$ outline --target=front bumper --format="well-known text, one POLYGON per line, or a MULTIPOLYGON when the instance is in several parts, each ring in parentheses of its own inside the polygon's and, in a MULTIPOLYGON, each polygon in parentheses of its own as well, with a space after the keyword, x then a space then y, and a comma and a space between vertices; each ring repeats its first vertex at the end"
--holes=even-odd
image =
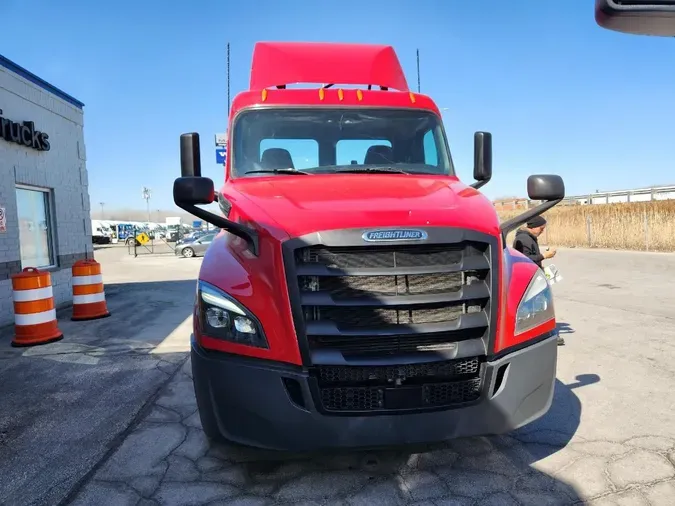
POLYGON ((307 373, 298 368, 208 352, 198 346, 193 337, 191 353, 195 392, 201 416, 210 416, 223 438, 242 445, 282 451, 315 451, 324 449, 371 448, 435 443, 460 437, 506 433, 531 422, 547 412, 552 402, 556 373, 557 345, 556 334, 487 364, 480 401, 466 407, 410 414, 392 414, 359 416, 322 414, 316 409, 310 390, 307 373), (303 408, 295 402, 300 397, 304 404, 303 408), (288 385, 296 385, 295 391, 290 390, 288 385))

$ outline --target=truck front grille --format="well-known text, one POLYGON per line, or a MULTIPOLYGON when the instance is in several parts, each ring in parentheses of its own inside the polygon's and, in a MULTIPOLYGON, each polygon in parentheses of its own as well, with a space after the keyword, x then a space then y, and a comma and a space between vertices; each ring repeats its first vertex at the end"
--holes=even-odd
POLYGON ((323 410, 329 412, 368 412, 448 407, 473 402, 480 398, 483 372, 483 361, 477 357, 467 359, 396 366, 317 366, 312 372, 313 385, 317 392, 323 410))
POLYGON ((466 241, 458 244, 431 245, 338 247, 310 246, 296 250, 294 260, 303 319, 310 351, 321 350, 335 350, 346 356, 376 354, 391 354, 442 349, 459 341, 484 337, 488 328, 490 305, 490 267, 488 243, 466 241))
POLYGON ((328 415, 373 415, 396 412, 413 412, 437 409, 449 409, 477 401, 481 398, 487 353, 495 334, 491 294, 496 293, 498 280, 493 269, 498 254, 496 238, 472 231, 447 228, 427 228, 428 240, 418 243, 364 243, 362 230, 338 230, 321 232, 288 241, 283 248, 293 318, 304 363, 310 376, 310 387, 316 408, 328 415))

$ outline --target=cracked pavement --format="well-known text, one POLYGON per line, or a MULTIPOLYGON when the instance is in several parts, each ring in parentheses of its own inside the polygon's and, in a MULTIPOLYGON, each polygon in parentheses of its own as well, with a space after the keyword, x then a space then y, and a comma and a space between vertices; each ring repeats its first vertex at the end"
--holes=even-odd
MULTIPOLYGON (((183 321, 186 311, 178 311, 179 303, 190 304, 194 293, 181 294, 166 287, 124 288, 109 304, 127 304, 123 291, 141 290, 136 297, 173 301, 169 311, 155 305, 146 325, 131 340, 91 337, 63 341, 62 356, 70 356, 69 367, 89 369, 105 378, 107 363, 90 360, 132 361, 143 364, 140 382, 108 376, 104 384, 127 417, 104 432, 82 433, 82 419, 69 430, 41 415, 33 424, 20 414, 16 415, 39 442, 13 437, 11 425, 0 445, 0 472, 10 479, 0 482, 0 500, 5 504, 132 505, 405 505, 428 506, 465 505, 675 505, 675 424, 671 423, 675 397, 675 370, 672 365, 675 348, 671 326, 675 311, 675 293, 666 288, 675 268, 675 255, 564 249, 555 260, 564 280, 554 288, 559 327, 568 344, 559 348, 558 379, 552 408, 543 418, 509 435, 455 440, 425 451, 346 452, 311 456, 287 455, 272 461, 268 453, 209 444, 201 430, 192 388, 190 363, 186 352, 189 329, 183 321), (52 459, 42 462, 34 457, 39 445, 52 459), (114 379, 128 383, 123 391, 110 382, 114 379), (124 404, 124 394, 135 399, 133 406, 124 404)), ((0 385, 28 380, 15 368, 1 364, 17 360, 0 354, 0 385)), ((73 390, 58 390, 59 400, 81 417, 83 412, 73 390)), ((171 259, 172 276, 186 272, 200 261, 171 259)), ((108 427, 111 418, 90 419, 86 422, 108 427)), ((8 406, 1 400, 0 430, 8 406)), ((102 389, 86 392, 86 397, 104 393, 102 389)), ((144 263, 144 275, 154 271, 144 263)), ((58 415, 75 418, 64 409, 58 415)))
POLYGON ((286 461, 269 462, 251 452, 242 456, 226 447, 209 445, 201 430, 192 392, 190 365, 188 360, 164 390, 148 414, 133 430, 115 453, 103 464, 70 504, 80 506, 93 504, 164 505, 271 505, 275 504, 302 505, 337 504, 352 505, 444 505, 572 504, 585 498, 599 498, 593 504, 671 504, 675 496, 675 439, 658 436, 637 436, 621 441, 579 438, 564 445, 568 435, 544 428, 527 429, 505 436, 457 440, 426 453, 380 452, 372 454, 356 452, 308 458, 293 456, 286 461))

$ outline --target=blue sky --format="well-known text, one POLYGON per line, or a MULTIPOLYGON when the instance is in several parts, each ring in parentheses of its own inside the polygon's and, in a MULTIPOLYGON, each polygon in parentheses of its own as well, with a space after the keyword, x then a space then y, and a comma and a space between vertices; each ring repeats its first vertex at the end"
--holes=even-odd
POLYGON ((172 180, 179 175, 178 139, 181 132, 198 131, 202 137, 203 171, 220 185, 223 175, 213 153, 213 134, 226 128, 225 47, 231 42, 232 94, 247 87, 253 44, 259 40, 281 40, 383 43, 394 45, 412 87, 416 84, 415 49, 420 49, 422 91, 432 97, 444 111, 444 121, 459 177, 471 183, 473 131, 486 130, 493 132, 494 178, 483 190, 490 197, 524 195, 527 175, 534 173, 558 173, 565 178, 569 195, 591 191, 675 183, 674 113, 675 39, 633 36, 603 30, 594 23, 592 0, 563 2, 471 0, 319 1, 299 0, 239 2, 225 0, 96 2, 89 0, 31 0, 1 0, 2 54, 84 102, 91 205, 105 200, 107 209, 122 207, 146 208, 140 194, 143 185, 153 188, 152 209, 172 209, 172 180))

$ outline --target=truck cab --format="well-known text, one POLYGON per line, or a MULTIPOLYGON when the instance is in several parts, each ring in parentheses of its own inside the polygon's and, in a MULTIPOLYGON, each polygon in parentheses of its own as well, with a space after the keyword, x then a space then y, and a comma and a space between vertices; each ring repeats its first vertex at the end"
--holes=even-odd
POLYGON ((433 443, 457 437, 508 432, 543 416, 552 402, 556 371, 557 333, 551 288, 540 268, 504 243, 507 233, 563 200, 565 187, 560 176, 541 174, 528 178, 528 196, 542 204, 501 225, 491 202, 478 189, 490 180, 492 172, 491 134, 475 132, 474 184, 458 180, 438 107, 430 97, 410 90, 393 47, 381 45, 265 42, 255 45, 249 89, 234 97, 228 125, 228 155, 224 165, 224 183, 217 193, 212 180, 201 176, 199 136, 195 133, 181 135, 181 177, 174 182, 174 200, 179 207, 223 230, 207 250, 198 278, 191 342, 194 387, 203 428, 210 439, 269 449, 295 451, 433 443), (219 203, 220 217, 198 206, 219 203))

